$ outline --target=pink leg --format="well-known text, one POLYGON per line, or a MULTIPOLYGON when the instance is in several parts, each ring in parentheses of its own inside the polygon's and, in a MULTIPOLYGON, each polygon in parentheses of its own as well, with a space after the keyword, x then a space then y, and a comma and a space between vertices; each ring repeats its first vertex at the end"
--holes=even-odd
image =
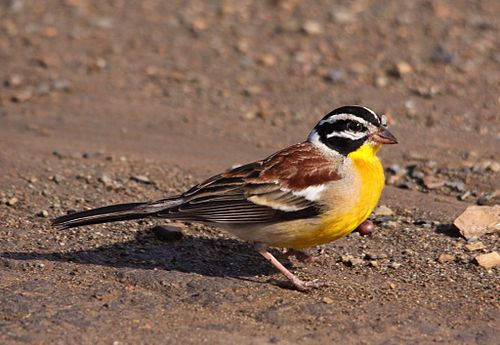
POLYGON ((305 282, 299 279, 280 263, 272 254, 267 251, 267 247, 261 244, 259 244, 254 247, 258 252, 272 264, 282 273, 286 276, 294 288, 300 291, 306 291, 312 288, 316 288, 327 285, 329 284, 319 282, 317 281, 305 282))

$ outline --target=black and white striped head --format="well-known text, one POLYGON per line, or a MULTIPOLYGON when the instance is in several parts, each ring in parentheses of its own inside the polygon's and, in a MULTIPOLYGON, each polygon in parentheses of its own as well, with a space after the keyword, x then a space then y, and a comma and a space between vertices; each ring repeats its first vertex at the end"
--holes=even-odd
POLYGON ((327 114, 314 128, 309 135, 308 141, 314 144, 319 145, 323 144, 341 154, 346 155, 356 150, 366 143, 376 145, 397 143, 397 139, 388 131, 385 116, 380 116, 368 108, 361 106, 354 105, 352 106, 344 106, 336 109, 327 114))

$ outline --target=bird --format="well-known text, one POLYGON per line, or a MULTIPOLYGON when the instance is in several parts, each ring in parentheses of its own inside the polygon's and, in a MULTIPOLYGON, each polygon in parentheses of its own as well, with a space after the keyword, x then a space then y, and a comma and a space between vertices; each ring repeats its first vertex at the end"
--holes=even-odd
POLYGON ((282 149, 264 159, 231 168, 200 183, 180 194, 153 201, 118 204, 72 213, 55 218, 51 225, 61 229, 111 222, 147 218, 161 218, 179 222, 197 222, 216 226, 247 242, 285 276, 290 287, 300 291, 305 291, 328 284, 319 280, 303 281, 291 272, 268 250, 273 247, 293 249, 297 251, 336 240, 350 233, 366 221, 378 203, 385 183, 384 170, 377 154, 382 145, 398 143, 397 139, 388 129, 385 115, 379 115, 366 107, 358 105, 345 105, 337 108, 326 114, 311 131, 306 140, 282 149))

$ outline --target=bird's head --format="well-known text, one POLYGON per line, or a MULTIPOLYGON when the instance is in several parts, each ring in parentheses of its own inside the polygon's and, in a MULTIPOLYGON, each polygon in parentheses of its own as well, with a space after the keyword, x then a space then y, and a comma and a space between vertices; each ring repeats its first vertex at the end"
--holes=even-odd
POLYGON ((336 109, 327 114, 313 129, 308 137, 308 141, 315 145, 333 150, 342 155, 346 156, 364 147, 369 147, 375 152, 384 144, 396 144, 397 140, 393 134, 387 129, 386 119, 384 115, 379 116, 374 111, 362 106, 355 105, 351 106, 344 106, 336 109))

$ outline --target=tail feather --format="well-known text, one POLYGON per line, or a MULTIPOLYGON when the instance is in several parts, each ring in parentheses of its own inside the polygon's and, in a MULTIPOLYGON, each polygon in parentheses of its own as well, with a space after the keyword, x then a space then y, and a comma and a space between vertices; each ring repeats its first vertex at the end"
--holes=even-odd
POLYGON ((88 225, 127 220, 142 219, 142 218, 153 217, 160 211, 176 206, 182 203, 182 199, 175 197, 152 202, 129 203, 106 206, 85 211, 77 212, 55 218, 52 223, 52 225, 60 229, 64 229, 88 225))

